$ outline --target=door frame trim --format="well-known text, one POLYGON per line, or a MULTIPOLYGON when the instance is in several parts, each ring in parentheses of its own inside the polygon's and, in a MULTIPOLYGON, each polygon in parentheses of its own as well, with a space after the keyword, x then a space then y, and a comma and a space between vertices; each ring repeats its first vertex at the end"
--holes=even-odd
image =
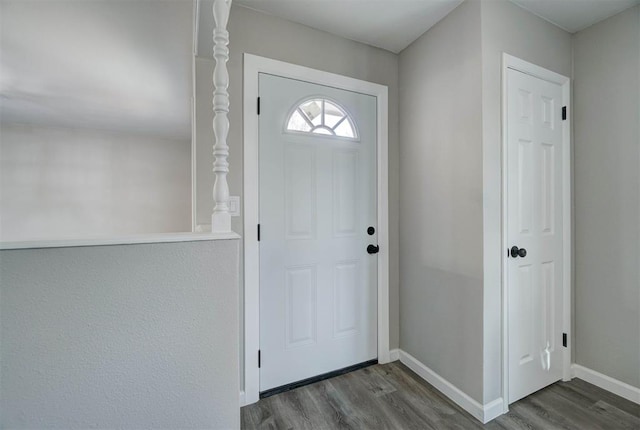
POLYGON ((567 347, 563 349, 563 381, 571 380, 572 335, 571 326, 571 296, 572 274, 572 223, 571 158, 572 154, 571 145, 571 82, 569 78, 503 52, 502 59, 502 206, 502 260, 502 360, 503 384, 502 388, 503 410, 505 414, 509 409, 509 390, 508 299, 508 282, 506 257, 504 252, 509 246, 507 239, 508 224, 506 199, 508 174, 507 165, 507 132, 508 128, 507 117, 507 72, 509 68, 546 81, 558 84, 562 87, 562 96, 563 106, 567 106, 567 121, 562 121, 563 167, 562 181, 563 241, 563 270, 562 295, 563 299, 562 310, 563 316, 562 331, 567 334, 567 347))
POLYGON ((257 236, 257 225, 259 221, 259 127, 258 117, 256 109, 259 73, 266 73, 374 96, 377 100, 377 205, 378 243, 380 247, 377 272, 378 280, 377 307, 377 347, 379 364, 390 362, 389 351, 389 226, 388 203, 388 90, 387 86, 245 53, 244 57, 243 108, 243 143, 244 239, 243 243, 244 269, 244 359, 244 382, 245 405, 259 401, 259 374, 258 363, 260 307, 259 296, 259 250, 257 236))

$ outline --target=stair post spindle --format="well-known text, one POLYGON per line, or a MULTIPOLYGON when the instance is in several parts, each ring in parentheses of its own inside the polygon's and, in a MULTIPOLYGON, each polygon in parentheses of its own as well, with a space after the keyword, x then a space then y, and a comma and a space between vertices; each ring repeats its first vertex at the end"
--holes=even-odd
POLYGON ((227 144, 227 139, 229 131, 229 122, 228 118, 229 106, 229 96, 228 92, 229 78, 227 63, 229 56, 229 34, 227 30, 227 26, 232 0, 214 0, 213 6, 214 24, 213 38, 214 42, 213 55, 216 62, 213 74, 214 91, 213 96, 213 107, 214 113, 213 128, 215 139, 213 150, 214 159, 213 168, 215 179, 213 190, 214 208, 211 223, 212 232, 231 232, 231 216, 229 210, 229 188, 227 180, 229 165, 227 159, 229 155, 229 148, 227 144))

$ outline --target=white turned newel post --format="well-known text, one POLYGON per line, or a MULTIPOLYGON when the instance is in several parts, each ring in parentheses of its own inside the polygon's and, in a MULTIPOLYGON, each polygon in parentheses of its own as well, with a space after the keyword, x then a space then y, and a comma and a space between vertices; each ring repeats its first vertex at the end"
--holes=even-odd
POLYGON ((214 44, 213 55, 216 61, 213 77, 214 88, 213 97, 213 109, 215 114, 213 122, 213 127, 215 138, 215 143, 213 149, 214 158, 213 169, 215 176, 215 181, 213 189, 214 209, 212 216, 212 232, 231 232, 231 217, 229 211, 229 189, 227 180, 229 148, 227 142, 229 127, 228 113, 229 109, 229 96, 228 92, 229 78, 227 67, 227 63, 229 56, 229 50, 227 46, 229 42, 229 33, 226 29, 232 0, 214 0, 213 7, 214 20, 215 24, 213 35, 214 44))

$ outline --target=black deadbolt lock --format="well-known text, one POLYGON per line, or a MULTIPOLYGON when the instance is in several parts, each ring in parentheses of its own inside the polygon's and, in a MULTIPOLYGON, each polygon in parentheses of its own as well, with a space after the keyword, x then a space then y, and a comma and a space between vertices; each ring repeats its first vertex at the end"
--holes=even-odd
POLYGON ((370 235, 373 235, 375 232, 375 228, 373 226, 369 226, 367 229, 367 233, 370 235))

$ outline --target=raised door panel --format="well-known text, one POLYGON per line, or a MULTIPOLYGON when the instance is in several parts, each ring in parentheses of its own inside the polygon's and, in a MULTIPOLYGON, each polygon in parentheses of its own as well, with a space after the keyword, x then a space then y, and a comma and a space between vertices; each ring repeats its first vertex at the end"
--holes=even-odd
POLYGON ((532 92, 528 90, 523 88, 518 88, 518 98, 519 114, 518 118, 520 122, 527 124, 533 124, 533 97, 532 92))
POLYGON ((286 145, 283 165, 285 172, 285 236, 287 240, 304 239, 312 239, 316 237, 316 203, 317 199, 316 192, 316 149, 310 146, 296 145, 286 145))
POLYGON ((542 336, 541 347, 550 353, 555 350, 555 341, 556 325, 554 316, 556 308, 556 303, 555 294, 557 286, 555 281, 556 277, 555 263, 552 261, 541 263, 541 281, 542 303, 540 319, 542 323, 542 328, 541 332, 542 336))
POLYGON ((552 98, 544 96, 541 96, 541 104, 540 102, 541 110, 541 120, 544 127, 552 130, 555 129, 556 116, 555 105, 555 100, 552 98))
POLYGON ((518 162, 517 177, 518 191, 515 197, 518 202, 518 217, 519 233, 522 235, 530 235, 532 231, 533 217, 534 194, 533 185, 533 143, 529 140, 519 139, 517 148, 518 154, 518 162))
POLYGON ((541 145, 541 150, 542 154, 541 159, 542 163, 541 170, 541 200, 540 204, 541 212, 541 225, 542 233, 547 235, 554 233, 554 228, 556 215, 555 210, 555 195, 556 189, 555 166, 556 162, 555 157, 555 146, 544 141, 541 145))
POLYGON ((334 337, 355 335, 358 330, 359 315, 360 307, 358 301, 359 296, 358 292, 360 283, 358 277, 359 269, 358 261, 347 261, 338 263, 335 268, 334 299, 334 337))
POLYGON ((533 360, 535 345, 534 316, 535 312, 534 308, 533 279, 532 267, 529 265, 525 265, 518 268, 517 278, 518 291, 514 294, 518 297, 516 302, 518 307, 514 320, 513 318, 514 328, 522 335, 516 339, 517 343, 514 347, 517 348, 518 364, 521 366, 526 364, 533 360))
POLYGON ((333 227, 334 237, 352 237, 356 235, 356 225, 358 217, 358 178, 359 174, 358 170, 358 152, 355 150, 348 150, 334 149, 333 154, 333 227))
POLYGON ((317 291, 317 287, 316 266, 307 266, 305 267, 299 267, 287 268, 285 277, 286 317, 286 347, 289 348, 305 346, 315 343, 316 339, 317 291))

